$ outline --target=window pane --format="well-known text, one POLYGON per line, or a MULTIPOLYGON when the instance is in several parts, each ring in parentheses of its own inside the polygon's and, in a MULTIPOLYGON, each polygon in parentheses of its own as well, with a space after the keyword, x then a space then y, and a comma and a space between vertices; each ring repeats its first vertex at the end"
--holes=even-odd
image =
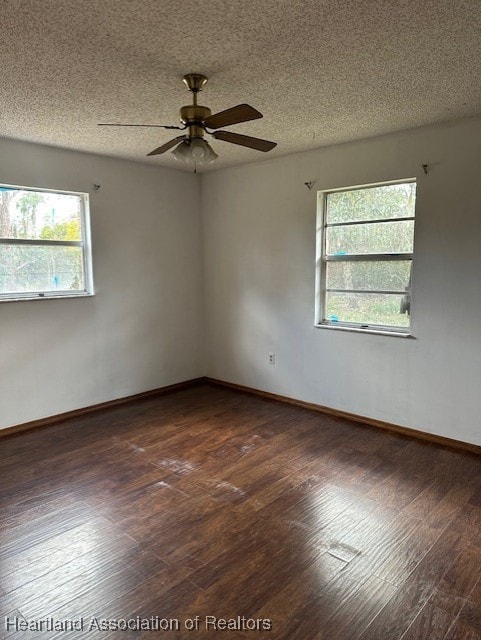
POLYGON ((51 193, 0 187, 1 238, 9 238, 80 241, 82 237, 81 230, 81 210, 82 200, 80 196, 57 193, 51 193))
POLYGON ((334 262, 327 262, 327 289, 339 289, 384 290, 404 292, 409 286, 411 267, 411 261, 384 261, 334 262))
POLYGON ((378 223, 356 225, 352 226, 330 227, 326 228, 326 247, 328 255, 345 255, 379 253, 412 253, 413 247, 414 220, 405 221, 378 223))
POLYGON ((405 328, 409 328, 409 316, 405 313, 400 313, 401 306, 404 296, 400 294, 382 294, 358 293, 354 294, 346 293, 327 293, 326 300, 326 315, 325 319, 331 323, 341 322, 354 323, 365 325, 379 325, 405 328))
POLYGON ((20 293, 64 290, 81 290, 85 289, 81 247, 50 246, 0 245, 0 294, 11 293, 20 293))
POLYGON ((381 186, 349 191, 327 193, 327 224, 344 222, 394 218, 399 217, 414 217, 415 207, 416 183, 407 183, 381 186))

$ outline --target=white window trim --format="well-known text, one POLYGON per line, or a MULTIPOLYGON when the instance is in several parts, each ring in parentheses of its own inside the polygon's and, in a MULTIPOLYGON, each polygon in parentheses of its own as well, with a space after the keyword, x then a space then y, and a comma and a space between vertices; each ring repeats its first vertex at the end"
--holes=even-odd
MULTIPOLYGON (((326 226, 327 198, 328 194, 339 192, 356 191, 375 187, 409 183, 410 182, 417 183, 416 177, 407 178, 354 186, 326 189, 317 192, 316 239, 315 313, 314 327, 328 330, 365 333, 406 338, 414 338, 412 331, 412 317, 408 328, 399 327, 345 322, 333 323, 324 319, 324 313, 326 294, 326 266, 328 261, 354 261, 358 260, 369 261, 410 259, 413 264, 413 253, 369 254, 325 257, 326 241, 326 235, 325 230, 326 226)), ((377 220, 375 219, 364 222, 369 223, 414 220, 416 216, 377 220)), ((345 226, 365 223, 361 221, 356 223, 349 222, 343 223, 335 223, 328 226, 345 226)), ((392 293, 383 291, 377 293, 392 293)), ((365 293, 371 293, 370 289, 365 293)), ((412 295, 412 286, 410 292, 412 295)))
POLYGON ((48 290, 36 292, 24 292, 0 293, 0 302, 13 302, 52 299, 65 299, 91 297, 95 295, 93 279, 91 235, 90 222, 89 193, 80 192, 5 184, 1 183, 0 187, 16 190, 24 191, 50 193, 75 196, 79 198, 81 205, 81 223, 82 239, 78 241, 30 239, 20 239, 0 238, 0 244, 46 246, 78 246, 83 248, 82 255, 84 274, 85 288, 81 290, 48 290))

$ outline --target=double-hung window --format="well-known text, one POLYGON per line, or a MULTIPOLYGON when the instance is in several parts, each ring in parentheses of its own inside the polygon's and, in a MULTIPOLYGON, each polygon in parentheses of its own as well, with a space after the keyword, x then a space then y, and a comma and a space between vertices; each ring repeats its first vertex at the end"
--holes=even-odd
POLYGON ((350 328, 408 334, 410 330, 411 300, 411 278, 413 254, 416 188, 415 179, 390 183, 319 192, 318 211, 316 324, 324 326, 350 328))
POLYGON ((14 300, 85 296, 93 294, 88 207, 88 194, 82 193, 53 191, 5 185, 0 185, 0 300, 14 300))

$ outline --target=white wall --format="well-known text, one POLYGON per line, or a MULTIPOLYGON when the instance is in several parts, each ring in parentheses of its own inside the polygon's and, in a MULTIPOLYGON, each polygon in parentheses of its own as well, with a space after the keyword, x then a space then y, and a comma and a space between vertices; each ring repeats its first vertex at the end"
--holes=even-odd
POLYGON ((202 272, 198 176, 147 165, 6 140, 0 142, 0 183, 86 192, 90 192, 95 297, 77 299, 0 303, 0 427, 6 427, 171 384, 202 375, 201 353, 202 335, 202 272), (99 191, 93 191, 93 183, 102 185, 99 191))
POLYGON ((0 182, 48 188, 90 192, 96 297, 83 299, 0 303, 0 427, 5 427, 205 375, 481 445, 479 398, 481 387, 481 252, 479 248, 481 235, 481 120, 475 119, 396 134, 205 174, 200 176, 130 162, 6 140, 0 141, 0 182), (313 328, 314 298, 316 190, 404 178, 418 177, 413 306, 413 340, 313 328), (277 353, 277 365, 267 365, 267 353, 277 353), (426 161, 431 166, 427 177, 420 166, 426 161), (303 183, 315 179, 312 192, 303 183), (203 218, 202 234, 200 224, 200 193, 203 218), (102 185, 100 191, 93 191, 94 182, 102 185))
POLYGON ((481 120, 473 119, 346 144, 203 175, 202 186, 207 351, 206 374, 212 377, 292 397, 365 416, 481 445, 481 186, 481 120), (316 190, 357 185, 410 177, 418 178, 412 327, 415 340, 313 328, 314 306, 316 190), (267 353, 277 353, 277 365, 267 365, 267 353), (424 162, 431 166, 427 176, 421 168, 424 162), (303 182, 316 180, 311 192, 303 182))

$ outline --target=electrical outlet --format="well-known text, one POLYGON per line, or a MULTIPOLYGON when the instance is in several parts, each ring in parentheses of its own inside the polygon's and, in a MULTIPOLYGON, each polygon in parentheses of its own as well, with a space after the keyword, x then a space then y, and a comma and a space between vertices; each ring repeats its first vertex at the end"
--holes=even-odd
POLYGON ((268 363, 272 365, 275 365, 276 359, 276 354, 274 353, 269 353, 268 356, 268 363))

